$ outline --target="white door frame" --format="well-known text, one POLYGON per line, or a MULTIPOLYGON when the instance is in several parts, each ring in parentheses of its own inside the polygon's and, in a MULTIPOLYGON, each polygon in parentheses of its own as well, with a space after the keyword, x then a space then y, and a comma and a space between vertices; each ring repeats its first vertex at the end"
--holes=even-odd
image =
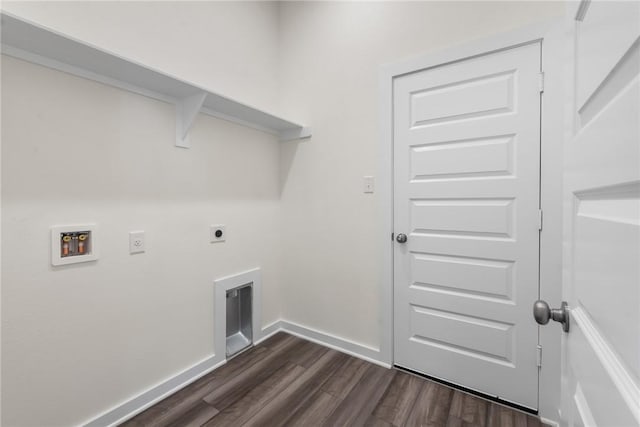
MULTIPOLYGON (((544 92, 542 97, 541 166, 541 207, 544 213, 544 224, 540 239, 540 297, 557 305, 561 300, 562 260, 562 181, 564 124, 563 119, 565 98, 562 89, 564 81, 563 56, 566 52, 562 16, 549 21, 413 57, 381 66, 379 74, 379 116, 380 128, 378 178, 377 186, 379 206, 378 228, 381 247, 379 281, 381 294, 380 309, 381 318, 380 357, 382 362, 393 364, 393 232, 393 81, 395 77, 484 54, 538 41, 542 43, 542 65, 544 72, 544 92)), ((539 341, 543 349, 543 361, 539 379, 539 414, 547 421, 559 420, 560 398, 561 328, 539 328, 539 341)))

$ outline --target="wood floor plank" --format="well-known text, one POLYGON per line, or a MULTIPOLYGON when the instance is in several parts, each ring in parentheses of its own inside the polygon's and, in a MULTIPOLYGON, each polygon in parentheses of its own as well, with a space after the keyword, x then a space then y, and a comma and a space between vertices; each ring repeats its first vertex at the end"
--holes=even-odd
MULTIPOLYGON (((182 414, 190 410, 200 402, 203 398, 229 381, 234 379, 258 362, 264 360, 269 354, 275 354, 266 347, 250 349, 234 358, 224 365, 155 405, 123 424, 124 427, 144 426, 165 427, 182 414)), ((284 352, 298 345, 302 345, 305 341, 287 334, 279 345, 280 351, 284 352)))
POLYGON ((301 366, 307 368, 317 361, 322 355, 328 351, 328 348, 312 342, 306 341, 302 346, 298 348, 294 351, 289 352, 288 360, 301 366))
POLYGON ((453 395, 453 389, 444 386, 431 381, 426 381, 423 384, 412 409, 407 419, 406 425, 418 425, 426 427, 432 426, 436 426, 440 427, 446 425, 453 395))
POLYGON ((266 356, 240 372, 232 378, 230 378, 222 384, 203 397, 204 401, 222 411, 224 409, 240 398, 258 385, 263 381, 267 380, 273 373, 284 366, 291 357, 291 355, 297 354, 301 349, 306 347, 306 341, 294 342, 288 347, 278 352, 268 351, 266 356))
POLYGON ((327 419, 324 424, 326 426, 334 426, 341 425, 358 426, 363 425, 369 420, 379 401, 394 377, 397 371, 371 364, 361 379, 335 410, 327 419))
POLYGON ((488 412, 489 402, 478 397, 456 390, 455 390, 452 400, 447 423, 447 427, 471 427, 473 426, 482 427, 486 426, 488 412))
POLYGON ((261 382, 249 392, 219 413, 203 426, 225 426, 242 425, 269 402, 285 389, 294 380, 304 373, 305 368, 291 362, 286 362, 284 366, 272 374, 269 378, 261 382))
POLYGON ((168 424, 168 427, 199 427, 210 419, 217 415, 219 411, 200 399, 197 404, 194 405, 187 411, 168 424))
POLYGON ((373 416, 390 424, 396 426, 402 426, 406 421, 410 413, 425 380, 414 375, 403 372, 398 372, 393 379, 384 395, 374 411, 373 416))
POLYGON ((272 427, 285 425, 290 417, 304 404, 307 399, 320 389, 322 385, 333 371, 339 366, 344 363, 349 356, 330 349, 325 353, 297 379, 292 383, 281 393, 244 424, 247 426, 263 426, 268 425, 272 427))
POLYGON ((543 426, 539 418, 507 407, 493 402, 489 404, 487 426, 490 427, 539 427, 543 426))
POLYGON ((193 383, 170 396, 121 425, 127 427, 147 426, 162 427, 169 424, 183 413, 187 412, 215 387, 230 378, 234 376, 243 369, 243 366, 250 366, 259 360, 269 351, 266 348, 262 349, 254 349, 240 355, 221 367, 197 380, 193 383))
POLYGON ((325 384, 322 386, 322 390, 340 399, 344 399, 353 388, 360 380, 368 368, 370 364, 364 360, 355 358, 350 358, 332 374, 325 384))
POLYGON ((122 425, 129 427, 225 426, 256 425, 272 427, 283 426, 360 426, 389 427, 393 426, 492 427, 543 427, 539 418, 465 393, 401 371, 387 369, 285 333, 279 333, 232 359, 226 364, 158 403, 122 425))
POLYGON ((304 402, 300 408, 288 419, 285 425, 293 427, 298 426, 317 426, 322 424, 338 405, 341 400, 328 393, 321 390, 318 390, 317 392, 304 402))
POLYGON ((393 424, 375 417, 375 416, 372 415, 365 423, 365 427, 393 427, 393 424))
POLYGON ((282 332, 278 332, 266 340, 255 346, 255 348, 262 348, 270 350, 276 352, 280 351, 283 347, 287 347, 291 342, 300 342, 307 341, 296 336, 282 332))

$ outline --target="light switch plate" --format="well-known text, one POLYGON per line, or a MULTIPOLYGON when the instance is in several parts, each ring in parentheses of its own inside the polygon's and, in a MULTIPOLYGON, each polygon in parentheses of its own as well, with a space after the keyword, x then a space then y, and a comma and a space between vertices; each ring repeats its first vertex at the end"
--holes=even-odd
POLYGON ((374 177, 372 176, 364 176, 363 179, 363 192, 366 193, 374 193, 374 177))
POLYGON ((144 231, 133 231, 129 233, 129 248, 130 254, 140 253, 145 252, 145 235, 144 231))

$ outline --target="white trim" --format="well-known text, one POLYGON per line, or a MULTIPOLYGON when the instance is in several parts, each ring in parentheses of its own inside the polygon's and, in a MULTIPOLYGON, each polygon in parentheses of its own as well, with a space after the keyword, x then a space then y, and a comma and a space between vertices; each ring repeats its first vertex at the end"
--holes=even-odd
POLYGON ((291 334, 339 351, 364 360, 377 365, 387 368, 391 368, 391 365, 380 360, 380 351, 374 348, 349 340, 304 326, 295 323, 282 320, 281 325, 282 331, 287 332, 291 334))
POLYGON ((256 268, 251 270, 214 280, 214 291, 215 295, 214 308, 215 317, 214 326, 214 348, 216 354, 226 355, 226 291, 248 284, 252 284, 252 340, 254 343, 262 338, 261 315, 262 309, 261 268, 256 268))
MULTIPOLYGON (((185 99, 197 93, 205 94, 200 106, 204 104, 209 111, 220 110, 221 118, 257 129, 269 128, 271 132, 288 139, 299 132, 304 137, 310 137, 310 129, 219 93, 202 88, 160 71, 78 39, 4 11, 0 11, 2 22, 2 38, 1 53, 10 56, 74 75, 178 105, 185 99), (113 72, 118 68, 122 73, 113 72)), ((185 139, 185 133, 178 122, 177 137, 177 146, 187 148, 189 144, 185 139)), ((201 109, 192 111, 193 119, 201 109)))
POLYGON ((571 316, 574 322, 574 325, 579 327, 604 368, 613 382, 638 423, 640 425, 640 385, 636 383, 632 374, 627 371, 626 367, 594 325, 587 313, 580 306, 571 310, 571 316))
MULTIPOLYGON (((116 426, 133 417, 167 397, 192 383, 226 363, 226 359, 220 360, 225 353, 223 350, 215 352, 220 356, 213 355, 172 377, 167 379, 139 394, 131 399, 121 403, 97 416, 91 420, 81 424, 84 427, 109 427, 116 426)), ((325 346, 386 368, 391 368, 391 365, 380 360, 380 352, 374 348, 348 340, 291 322, 283 320, 278 320, 260 329, 259 338, 254 337, 254 346, 264 341, 280 331, 285 332, 325 346)), ((218 280, 228 281, 237 279, 237 275, 218 280)), ((244 273, 245 277, 255 273, 257 269, 244 273)))
POLYGON ((262 328, 262 335, 260 339, 254 340, 254 345, 257 345, 264 341, 265 341, 274 335, 282 330, 282 321, 278 320, 262 328))
MULTIPOLYGON (((92 427, 115 426, 131 418, 176 392, 192 383, 221 366, 225 365, 227 360, 215 355, 213 355, 197 363, 180 373, 153 386, 132 398, 102 413, 91 420, 81 424, 83 427, 92 427)), ((282 321, 279 320, 261 329, 260 339, 254 341, 255 345, 267 339, 276 333, 282 330, 282 321)), ((220 355, 224 355, 224 352, 216 352, 220 355)))
POLYGON ((285 130, 280 132, 280 142, 286 142, 311 138, 312 134, 312 128, 309 126, 303 126, 299 129, 295 129, 285 130))
MULTIPOLYGON (((542 42, 544 72, 546 86, 542 102, 543 108, 541 119, 544 124, 541 134, 541 160, 545 166, 541 174, 541 209, 545 211, 545 228, 541 234, 540 247, 543 254, 540 259, 540 295, 551 301, 560 300, 560 290, 557 284, 561 283, 562 225, 562 196, 561 192, 562 166, 562 148, 558 142, 563 140, 563 101, 562 88, 563 76, 562 59, 563 49, 562 27, 563 21, 561 17, 548 21, 446 48, 381 66, 379 70, 379 116, 380 126, 378 176, 377 182, 380 205, 380 215, 377 229, 381 231, 380 273, 381 317, 380 356, 386 363, 393 364, 393 241, 391 237, 393 231, 393 79, 406 74, 502 50, 537 42, 542 42)), ((546 363, 539 376, 539 413, 544 417, 559 419, 560 359, 560 334, 547 328, 540 333, 540 343, 545 349, 545 358, 556 363, 546 363)))
MULTIPOLYGON (((180 99, 116 79, 112 78, 78 67, 36 54, 8 45, 2 44, 0 49, 2 54, 61 72, 133 93, 149 98, 174 105, 180 104, 180 99)), ((296 129, 278 130, 257 124, 247 120, 217 111, 213 108, 202 106, 198 112, 213 117, 266 133, 279 136, 281 142, 310 138, 312 134, 312 127, 303 125, 296 129)), ((175 132, 181 132, 178 127, 175 132)))
MULTIPOLYGON (((394 303, 393 280, 394 217, 393 184, 393 79, 401 72, 393 70, 393 65, 384 65, 379 68, 379 133, 378 177, 377 184, 379 207, 379 224, 377 228, 380 232, 380 273, 379 283, 381 328, 380 335, 380 351, 388 363, 393 364, 393 311, 394 303)), ((408 66, 408 62, 403 62, 404 66, 408 66)))
POLYGON ((2 43, 0 50, 2 54, 21 60, 25 61, 68 74, 89 80, 147 97, 153 99, 172 104, 176 102, 175 98, 163 94, 112 78, 78 67, 68 64, 11 46, 2 43))
POLYGON ((234 117, 230 115, 215 111, 215 110, 207 107, 203 107, 200 112, 209 116, 233 123, 256 130, 273 135, 278 136, 279 132, 264 126, 262 126, 240 118, 234 117))
POLYGON ((585 427, 596 427, 598 426, 595 420, 588 404, 585 397, 581 386, 579 382, 576 384, 576 388, 575 393, 573 397, 573 404, 574 406, 580 421, 580 425, 582 425, 585 427))
POLYGON ((560 427, 560 424, 556 421, 551 420, 544 417, 540 417, 540 420, 542 423, 552 427, 560 427))
MULTIPOLYGON (((544 211, 543 228, 540 234, 540 285, 539 290, 541 299, 560 302, 562 298, 562 284, 563 216, 563 143, 565 132, 564 114, 565 110, 565 100, 564 89, 566 50, 563 19, 558 19, 545 33, 542 45, 542 65, 545 75, 545 90, 542 94, 541 135, 541 145, 540 208, 544 211)), ((539 343, 544 349, 545 362, 539 372, 539 415, 550 420, 560 420, 561 382, 561 341, 563 333, 560 328, 541 327, 539 331, 539 343)))
POLYGON ((380 300, 380 324, 381 328, 380 337, 380 349, 381 355, 386 363, 393 364, 393 308, 394 304, 393 281, 393 228, 394 220, 393 213, 394 209, 393 196, 393 81, 395 74, 387 67, 381 67, 379 74, 379 122, 380 129, 377 182, 379 210, 378 220, 381 222, 377 228, 381 231, 380 236, 380 277, 379 282, 380 300))
POLYGON ((591 0, 581 0, 575 15, 574 20, 577 21, 583 21, 586 14, 591 3, 591 0))
POLYGON ((547 33, 557 20, 536 24, 507 32, 489 36, 472 41, 455 45, 431 52, 410 57, 400 61, 381 65, 381 71, 384 76, 391 78, 445 64, 456 62, 474 57, 523 45, 537 42, 544 39, 547 33))
POLYGON ((212 371, 225 364, 227 360, 221 360, 214 355, 199 362, 176 375, 165 380, 132 398, 102 413, 91 420, 81 424, 83 427, 92 427, 115 426, 131 418, 172 394, 183 388, 212 371))

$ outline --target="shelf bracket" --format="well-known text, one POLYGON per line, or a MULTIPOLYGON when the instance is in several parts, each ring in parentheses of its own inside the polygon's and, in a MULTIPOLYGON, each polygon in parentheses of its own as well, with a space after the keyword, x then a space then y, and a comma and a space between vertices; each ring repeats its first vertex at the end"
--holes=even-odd
POLYGON ((196 94, 177 100, 175 105, 176 111, 176 146, 183 148, 190 148, 189 132, 191 129, 195 120, 203 105, 207 95, 207 93, 203 91, 196 94))
POLYGON ((312 131, 311 127, 304 126, 300 128, 284 130, 280 132, 280 141, 283 142, 309 138, 312 136, 312 131))

